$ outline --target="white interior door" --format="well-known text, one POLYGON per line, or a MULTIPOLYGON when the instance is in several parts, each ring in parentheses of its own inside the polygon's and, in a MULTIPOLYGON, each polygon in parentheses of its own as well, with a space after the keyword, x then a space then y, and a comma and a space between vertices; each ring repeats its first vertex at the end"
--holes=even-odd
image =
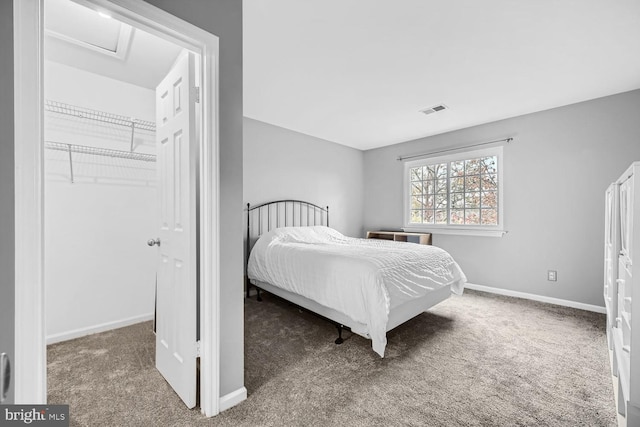
POLYGON ((196 162, 195 99, 194 54, 185 51, 168 74, 156 89, 156 125, 157 163, 159 182, 160 220, 158 246, 159 258, 157 288, 156 367, 190 409, 196 405, 196 328, 197 324, 196 303, 197 281, 196 258, 196 162))

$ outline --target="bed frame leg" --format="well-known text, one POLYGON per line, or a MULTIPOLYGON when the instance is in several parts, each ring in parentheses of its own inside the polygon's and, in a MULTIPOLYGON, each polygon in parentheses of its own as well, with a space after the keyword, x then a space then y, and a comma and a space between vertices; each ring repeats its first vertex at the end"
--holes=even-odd
MULTIPOLYGON (((249 281, 248 283, 247 281, 246 292, 246 298, 249 299, 250 297, 250 290, 252 286, 249 281)), ((257 301, 262 301, 262 298, 260 294, 260 288, 259 288, 256 286, 254 286, 257 292, 257 301)))
POLYGON ((338 345, 343 343, 344 341, 342 337, 342 335, 343 325, 339 324, 336 324, 336 328, 337 326, 339 336, 338 337, 335 341, 335 345, 336 343, 338 345))

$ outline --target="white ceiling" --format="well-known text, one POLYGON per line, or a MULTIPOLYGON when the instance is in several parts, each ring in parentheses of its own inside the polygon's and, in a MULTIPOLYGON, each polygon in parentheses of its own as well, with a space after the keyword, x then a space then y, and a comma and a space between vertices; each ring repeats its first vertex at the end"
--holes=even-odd
POLYGON ((244 0, 244 116, 359 149, 369 149, 640 88, 640 0, 483 0, 438 1, 434 0, 268 0, 244 0), (418 111, 442 102, 450 109, 426 116, 418 111))
MULTIPOLYGON (((244 30, 244 116, 356 148, 369 149, 640 88, 640 0, 483 0, 436 1, 432 0, 268 0, 243 0, 244 30), (443 103, 450 109, 426 116, 420 110, 443 103)), ((153 89, 171 67, 181 48, 140 30, 134 30, 122 60, 55 37, 46 36, 45 58, 137 85, 153 89)), ((45 27, 59 31, 64 27, 75 36, 97 43, 96 34, 104 39, 103 43, 113 43, 113 35, 104 18, 68 0, 46 0, 45 5, 45 27)))
POLYGON ((121 31, 126 31, 130 27, 115 20, 99 16, 97 12, 68 0, 46 0, 45 5, 45 59, 61 63, 118 80, 151 89, 156 87, 174 63, 182 48, 151 34, 135 29, 131 30, 131 37, 118 39, 121 31), (97 47, 102 45, 105 49, 97 47))

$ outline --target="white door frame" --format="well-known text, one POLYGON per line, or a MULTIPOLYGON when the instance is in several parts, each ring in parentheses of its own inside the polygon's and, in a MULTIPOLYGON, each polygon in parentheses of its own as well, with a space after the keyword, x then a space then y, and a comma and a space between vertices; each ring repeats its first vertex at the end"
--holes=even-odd
MULTIPOLYGON (((27 404, 46 403, 46 343, 45 339, 43 193, 44 184, 43 161, 43 0, 14 0, 14 25, 15 193, 16 214, 15 221, 16 261, 15 291, 16 297, 16 313, 15 374, 15 402, 27 404)), ((200 54, 201 104, 199 180, 200 296, 200 406, 203 414, 210 417, 219 413, 219 157, 219 38, 141 0, 73 0, 91 8, 105 12, 122 21, 164 38, 200 54)))

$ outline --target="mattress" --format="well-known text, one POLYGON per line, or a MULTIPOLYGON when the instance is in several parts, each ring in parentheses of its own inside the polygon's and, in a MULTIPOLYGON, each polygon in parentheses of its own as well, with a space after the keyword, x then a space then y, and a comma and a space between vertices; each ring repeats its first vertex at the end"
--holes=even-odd
POLYGON ((436 289, 450 285, 453 293, 462 294, 466 277, 451 255, 442 249, 434 246, 370 239, 361 239, 344 236, 336 230, 322 226, 307 227, 285 227, 273 229, 261 236, 255 244, 250 254, 247 271, 249 279, 265 282, 310 299, 324 306, 345 314, 351 319, 368 327, 367 333, 371 337, 373 350, 383 357, 386 344, 386 328, 390 311, 408 301, 419 298, 436 289))

